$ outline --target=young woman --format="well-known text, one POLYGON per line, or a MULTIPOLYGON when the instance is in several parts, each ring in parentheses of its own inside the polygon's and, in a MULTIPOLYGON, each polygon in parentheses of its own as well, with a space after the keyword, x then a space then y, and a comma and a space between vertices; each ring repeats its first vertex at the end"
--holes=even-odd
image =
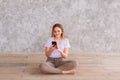
POLYGON ((70 47, 69 41, 66 37, 65 39, 64 32, 63 28, 61 24, 57 23, 58 24, 54 24, 52 28, 52 32, 51 36, 48 40, 45 45, 45 51, 47 58, 46 63, 42 63, 40 66, 42 72, 45 73, 55 73, 70 74, 75 74, 76 70, 75 71, 76 65, 76 61, 70 60, 65 60, 65 57, 66 59, 68 55, 68 51, 70 47))

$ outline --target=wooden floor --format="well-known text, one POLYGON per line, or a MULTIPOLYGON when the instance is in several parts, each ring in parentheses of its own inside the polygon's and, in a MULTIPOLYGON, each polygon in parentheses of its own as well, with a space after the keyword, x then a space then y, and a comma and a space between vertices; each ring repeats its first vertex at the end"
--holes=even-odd
POLYGON ((36 54, 26 53, 17 54, 13 53, 15 54, 0 54, 0 80, 120 80, 120 53, 119 55, 117 54, 70 54, 68 59, 73 59, 77 60, 77 65, 78 63, 77 69, 77 73, 75 75, 71 75, 55 74, 54 75, 48 74, 41 74, 39 69, 38 67, 40 63, 41 62, 45 62, 46 58, 44 55, 45 54, 34 53, 36 54))

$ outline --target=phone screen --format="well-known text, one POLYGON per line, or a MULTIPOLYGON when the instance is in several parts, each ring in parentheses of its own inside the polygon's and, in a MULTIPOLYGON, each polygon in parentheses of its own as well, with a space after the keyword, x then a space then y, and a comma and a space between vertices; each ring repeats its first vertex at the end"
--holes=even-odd
POLYGON ((52 41, 52 45, 55 46, 56 45, 56 41, 52 41))

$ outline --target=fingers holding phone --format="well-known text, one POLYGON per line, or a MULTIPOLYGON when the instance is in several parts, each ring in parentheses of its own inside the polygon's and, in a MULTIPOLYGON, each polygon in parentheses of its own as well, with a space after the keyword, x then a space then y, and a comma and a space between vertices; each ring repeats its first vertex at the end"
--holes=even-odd
POLYGON ((56 41, 52 41, 52 45, 53 47, 57 45, 56 41))
POLYGON ((52 47, 58 48, 57 47, 57 42, 56 41, 52 41, 52 47))

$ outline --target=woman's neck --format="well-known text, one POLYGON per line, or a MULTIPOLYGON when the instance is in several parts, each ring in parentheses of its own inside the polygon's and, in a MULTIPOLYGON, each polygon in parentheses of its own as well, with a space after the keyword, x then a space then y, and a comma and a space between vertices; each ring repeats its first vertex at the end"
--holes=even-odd
POLYGON ((63 38, 54 38, 54 39, 57 43, 59 45, 61 43, 62 39, 63 38))
POLYGON ((55 40, 61 40, 61 37, 54 37, 55 40))

